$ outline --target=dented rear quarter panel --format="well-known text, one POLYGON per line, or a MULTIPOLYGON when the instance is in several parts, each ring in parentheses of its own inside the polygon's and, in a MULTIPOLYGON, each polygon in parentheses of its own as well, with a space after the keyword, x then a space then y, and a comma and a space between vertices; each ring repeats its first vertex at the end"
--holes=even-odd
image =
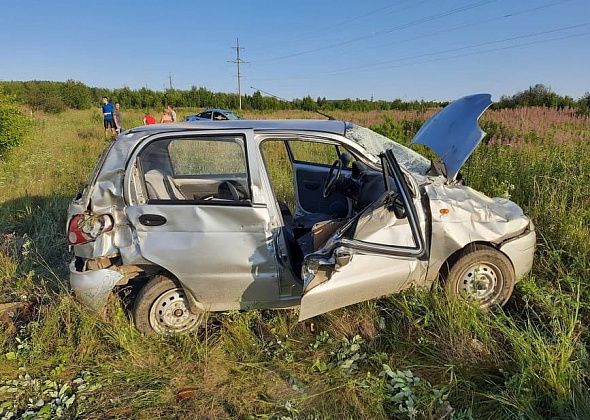
POLYGON ((112 230, 101 235, 93 242, 73 246, 74 254, 83 258, 92 259, 104 256, 111 256, 118 255, 121 248, 133 246, 133 238, 125 212, 125 203, 123 195, 123 184, 126 163, 132 149, 146 136, 127 132, 118 136, 111 145, 109 145, 103 160, 98 162, 94 173, 80 198, 71 202, 68 209, 68 224, 71 217, 89 210, 95 215, 110 214, 115 222, 112 230))

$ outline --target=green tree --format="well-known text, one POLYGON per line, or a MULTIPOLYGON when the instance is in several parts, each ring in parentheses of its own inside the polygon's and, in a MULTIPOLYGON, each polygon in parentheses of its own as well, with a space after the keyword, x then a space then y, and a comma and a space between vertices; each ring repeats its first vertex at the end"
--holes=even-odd
POLYGON ((13 99, 7 96, 0 91, 0 158, 2 158, 8 150, 16 146, 22 142, 26 135, 31 125, 31 120, 20 112, 13 99))

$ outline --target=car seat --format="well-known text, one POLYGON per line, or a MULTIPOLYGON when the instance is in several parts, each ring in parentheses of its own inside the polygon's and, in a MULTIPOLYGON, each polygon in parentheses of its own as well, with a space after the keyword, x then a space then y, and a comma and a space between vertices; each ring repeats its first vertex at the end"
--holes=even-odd
POLYGON ((170 200, 186 200, 185 196, 175 183, 170 175, 165 175, 160 171, 156 169, 153 169, 145 173, 144 177, 149 198, 151 199, 170 200))

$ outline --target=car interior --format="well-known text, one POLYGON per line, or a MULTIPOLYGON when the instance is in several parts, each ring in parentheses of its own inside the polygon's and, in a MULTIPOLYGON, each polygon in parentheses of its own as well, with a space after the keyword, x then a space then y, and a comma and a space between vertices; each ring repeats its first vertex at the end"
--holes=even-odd
POLYGON ((382 172, 374 169, 354 156, 351 152, 332 144, 321 143, 324 148, 334 148, 333 153, 322 153, 318 150, 299 156, 297 152, 298 142, 275 140, 268 140, 263 143, 262 151, 284 222, 283 232, 287 245, 293 271, 297 279, 300 275, 302 262, 305 256, 317 250, 341 227, 381 197, 385 191, 385 184, 382 172), (294 198, 296 203, 295 208, 291 209, 284 198, 277 194, 277 180, 273 180, 273 173, 287 172, 289 168, 284 168, 280 171, 270 170, 269 165, 277 165, 278 161, 291 166, 294 198), (288 157, 271 161, 265 156, 265 150, 270 148, 263 144, 270 142, 275 143, 274 147, 283 146, 288 157))
MULTIPOLYGON (((182 150, 185 144, 174 144, 174 140, 164 140, 154 142, 147 146, 140 155, 138 161, 144 176, 145 187, 150 200, 181 200, 204 201, 224 203, 247 202, 250 198, 245 162, 236 162, 236 166, 224 171, 218 168, 219 173, 208 173, 212 171, 199 166, 199 162, 189 161, 179 162, 180 158, 192 155, 182 150)), ((213 141, 201 141, 200 144, 221 144, 225 148, 236 148, 234 156, 240 156, 243 152, 238 143, 227 141, 215 140, 213 141)), ((187 140, 180 140, 186 143, 198 143, 187 140)))

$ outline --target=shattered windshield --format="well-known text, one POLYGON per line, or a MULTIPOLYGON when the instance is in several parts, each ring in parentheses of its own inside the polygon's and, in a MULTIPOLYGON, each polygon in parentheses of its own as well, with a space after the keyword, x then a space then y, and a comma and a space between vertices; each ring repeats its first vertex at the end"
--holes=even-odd
POLYGON ((348 123, 345 132, 345 137, 359 144, 370 153, 377 156, 389 149, 393 152, 398 162, 410 171, 417 172, 424 175, 429 171, 431 164, 430 160, 416 152, 384 136, 364 127, 348 123))

